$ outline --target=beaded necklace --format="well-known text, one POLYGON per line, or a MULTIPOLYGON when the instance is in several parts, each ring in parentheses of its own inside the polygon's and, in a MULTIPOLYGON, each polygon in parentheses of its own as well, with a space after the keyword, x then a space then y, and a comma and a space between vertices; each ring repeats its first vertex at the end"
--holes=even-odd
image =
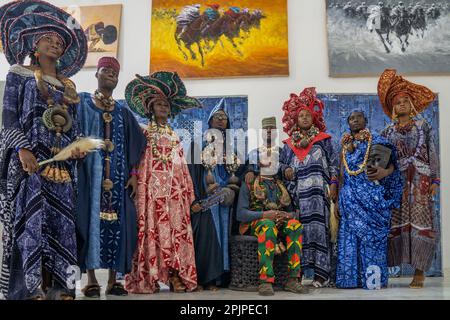
POLYGON ((272 177, 264 177, 258 176, 255 180, 253 184, 253 189, 256 200, 260 201, 263 206, 261 209, 264 210, 279 210, 283 208, 287 207, 291 204, 291 200, 288 192, 282 182, 272 177), (276 193, 277 202, 276 203, 269 200, 268 197, 269 193, 265 185, 263 180, 267 180, 272 181, 276 184, 277 188, 276 193))
POLYGON ((367 166, 373 139, 372 135, 369 130, 365 129, 353 136, 349 134, 344 135, 342 142, 342 155, 344 166, 348 174, 352 176, 356 176, 360 174, 364 171, 367 166), (346 157, 346 156, 350 148, 350 144, 353 148, 353 141, 356 140, 362 142, 367 141, 368 143, 366 151, 363 162, 357 166, 360 168, 357 170, 350 170, 346 157))
POLYGON ((105 108, 106 109, 113 109, 115 105, 116 101, 111 97, 113 96, 107 97, 105 97, 105 95, 99 91, 97 89, 94 93, 94 97, 99 101, 100 101, 105 108))
MULTIPOLYGON (((51 153, 52 157, 61 151, 62 147, 61 142, 61 137, 63 133, 67 133, 73 126, 73 120, 68 110, 68 105, 79 103, 80 100, 73 82, 69 79, 57 74, 56 79, 62 84, 64 88, 63 98, 61 103, 56 103, 49 93, 49 86, 56 92, 56 86, 52 85, 47 85, 43 79, 44 75, 41 69, 39 68, 34 70, 34 75, 39 93, 46 102, 48 107, 42 116, 42 121, 44 125, 49 131, 54 132, 56 137, 53 145, 51 149, 51 153)), ((50 181, 59 184, 72 182, 69 172, 63 163, 55 162, 46 166, 41 173, 41 176, 50 181)))
MULTIPOLYGON (((201 157, 203 166, 211 171, 216 167, 219 162, 219 156, 216 151, 213 144, 213 137, 209 132, 206 138, 208 143, 202 152, 201 157)), ((227 170, 230 174, 234 174, 239 168, 241 162, 238 156, 234 153, 227 157, 225 150, 223 150, 222 160, 225 165, 227 170)))
POLYGON ((148 126, 148 130, 150 137, 150 141, 152 149, 152 154, 155 160, 162 161, 164 165, 172 161, 174 152, 174 148, 179 144, 179 142, 175 133, 170 126, 171 125, 166 124, 163 126, 158 125, 156 121, 151 121, 148 126), (163 136, 168 137, 171 143, 169 152, 166 154, 162 154, 158 149, 157 143, 163 136))
POLYGON ((296 148, 300 148, 304 149, 308 147, 313 140, 320 132, 317 127, 313 126, 312 125, 310 129, 304 133, 299 129, 295 130, 292 134, 292 135, 291 139, 293 144, 296 148))
POLYGON ((105 154, 104 161, 104 179, 102 185, 103 190, 102 195, 102 209, 100 215, 100 220, 110 221, 114 221, 118 220, 118 216, 112 206, 113 196, 114 181, 111 180, 111 155, 115 147, 112 141, 112 128, 111 124, 113 120, 112 112, 114 111, 116 101, 111 96, 107 98, 100 92, 97 89, 94 93, 94 98, 102 104, 104 112, 102 117, 104 124, 104 138, 105 146, 104 150, 105 154))

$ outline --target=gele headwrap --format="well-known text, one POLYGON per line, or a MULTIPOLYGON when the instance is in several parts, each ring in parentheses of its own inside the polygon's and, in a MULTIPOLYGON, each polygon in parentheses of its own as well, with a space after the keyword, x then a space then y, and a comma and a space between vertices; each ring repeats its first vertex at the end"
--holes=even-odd
POLYGON ((3 49, 9 64, 23 64, 26 58, 34 52, 37 42, 44 36, 53 34, 58 36, 65 45, 65 50, 59 60, 58 67, 58 72, 66 77, 70 77, 77 73, 83 67, 87 57, 88 50, 86 37, 79 23, 69 14, 63 10, 44 1, 34 0, 23 0, 21 1, 14 1, 0 7, 0 24, 1 38, 3 49))

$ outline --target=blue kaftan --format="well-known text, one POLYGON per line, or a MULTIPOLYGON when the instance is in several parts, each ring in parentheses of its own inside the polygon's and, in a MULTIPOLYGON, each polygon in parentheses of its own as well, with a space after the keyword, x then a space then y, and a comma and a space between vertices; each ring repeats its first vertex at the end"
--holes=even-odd
MULTIPOLYGON (((387 242, 390 229, 391 210, 399 207, 402 194, 403 183, 397 164, 396 148, 385 139, 377 135, 373 135, 373 145, 378 144, 386 146, 392 149, 391 162, 395 165, 395 170, 391 175, 376 183, 369 180, 365 172, 355 176, 350 175, 344 170, 344 182, 340 191, 339 204, 341 218, 338 239, 338 261, 336 283, 337 288, 354 288, 361 287, 367 289, 377 289, 387 286, 388 280, 387 253, 387 242)), ((346 157, 350 170, 359 170, 359 165, 363 163, 368 144, 367 142, 360 142, 353 153, 347 152, 346 157)))
MULTIPOLYGON (((118 215, 118 219, 114 221, 100 220, 100 212, 105 210, 102 206, 102 184, 104 177, 104 166, 106 153, 102 151, 92 153, 87 156, 79 170, 79 194, 77 204, 78 257, 82 271, 94 269, 110 269, 125 274, 131 271, 132 258, 137 244, 137 223, 136 210, 130 195, 130 190, 125 188, 132 167, 138 165, 147 141, 139 125, 131 112, 124 106, 116 102, 115 108, 111 113, 113 120, 111 124, 111 139, 114 145, 114 149, 110 155, 110 179, 115 183, 112 192, 112 207, 118 215)), ((92 136, 104 139, 104 130, 103 111, 95 105, 90 94, 82 92, 79 114, 80 128, 84 136, 92 136)))

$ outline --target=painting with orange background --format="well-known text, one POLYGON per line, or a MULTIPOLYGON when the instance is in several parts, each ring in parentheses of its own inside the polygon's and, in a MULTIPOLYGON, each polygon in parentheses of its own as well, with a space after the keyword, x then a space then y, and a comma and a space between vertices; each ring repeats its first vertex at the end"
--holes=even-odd
POLYGON ((113 5, 81 6, 74 5, 62 8, 67 12, 73 16, 81 25, 88 39, 88 54, 85 67, 95 67, 100 58, 106 56, 118 58, 119 44, 119 34, 121 21, 122 5, 120 4, 115 4, 113 5))
POLYGON ((177 71, 182 78, 252 77, 265 76, 289 76, 288 41, 287 8, 287 0, 195 0, 153 0, 152 18, 150 66, 150 73, 161 70, 172 71, 177 71))

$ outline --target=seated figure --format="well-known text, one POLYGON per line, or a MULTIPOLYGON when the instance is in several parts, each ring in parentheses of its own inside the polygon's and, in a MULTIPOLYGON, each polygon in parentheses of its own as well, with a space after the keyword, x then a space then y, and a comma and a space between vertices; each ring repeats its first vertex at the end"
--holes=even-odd
POLYGON ((261 167, 260 172, 251 183, 243 183, 240 190, 237 213, 237 219, 240 223, 240 234, 245 235, 252 235, 258 238, 258 252, 260 284, 258 288, 259 294, 265 296, 274 295, 273 285, 275 278, 273 267, 273 263, 276 252, 280 253, 287 250, 289 278, 283 290, 295 293, 307 293, 307 289, 301 285, 300 280, 301 273, 302 225, 298 220, 298 214, 293 213, 289 194, 282 181, 272 172, 267 172, 267 167, 261 167), (279 239, 285 242, 278 243, 279 239))

